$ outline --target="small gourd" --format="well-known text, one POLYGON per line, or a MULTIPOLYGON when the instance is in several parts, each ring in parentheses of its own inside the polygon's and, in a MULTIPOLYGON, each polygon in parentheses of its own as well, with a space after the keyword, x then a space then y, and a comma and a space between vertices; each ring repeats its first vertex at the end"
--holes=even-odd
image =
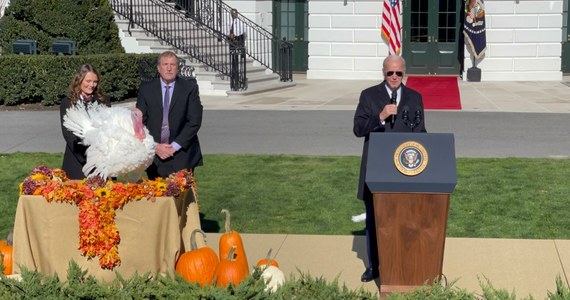
POLYGON ((10 232, 8 235, 7 240, 4 240, 0 241, 0 259, 2 259, 2 263, 4 267, 3 275, 11 275, 13 270, 12 271, 13 259, 13 234, 10 232))
POLYGON ((195 235, 199 232, 206 238, 205 234, 201 229, 196 229, 191 233, 190 244, 190 250, 181 255, 176 265, 176 272, 186 279, 188 281, 192 283, 198 283, 202 286, 211 284, 214 278, 214 274, 219 263, 217 255, 211 248, 206 246, 197 249, 196 239, 195 235))
POLYGON ((277 261, 273 259, 271 259, 272 248, 270 248, 266 256, 266 258, 262 259, 259 260, 256 266, 259 267, 267 266, 271 265, 272 266, 279 267, 279 265, 277 261))
POLYGON ((263 278, 266 284, 265 291, 276 292, 277 288, 285 283, 285 276, 283 272, 279 269, 279 265, 275 259, 271 259, 272 248, 270 248, 267 254, 265 259, 262 259, 258 261, 257 265, 262 271, 261 277, 263 278))
POLYGON ((280 286, 284 284, 285 282, 285 276, 283 272, 279 268, 275 266, 269 265, 270 266, 260 267, 263 271, 261 275, 261 276, 264 280, 266 282, 266 286, 265 291, 275 292, 278 288, 280 286))

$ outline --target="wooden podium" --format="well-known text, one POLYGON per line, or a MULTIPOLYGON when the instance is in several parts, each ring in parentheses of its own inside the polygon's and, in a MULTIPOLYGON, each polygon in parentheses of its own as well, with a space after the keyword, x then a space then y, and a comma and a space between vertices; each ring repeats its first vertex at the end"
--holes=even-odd
POLYGON ((452 134, 432 133, 371 133, 369 142, 366 183, 373 194, 379 260, 380 282, 380 294, 385 295, 394 291, 403 292, 411 290, 426 283, 430 284, 442 274, 446 229, 450 195, 457 183, 455 159, 454 138, 452 134))

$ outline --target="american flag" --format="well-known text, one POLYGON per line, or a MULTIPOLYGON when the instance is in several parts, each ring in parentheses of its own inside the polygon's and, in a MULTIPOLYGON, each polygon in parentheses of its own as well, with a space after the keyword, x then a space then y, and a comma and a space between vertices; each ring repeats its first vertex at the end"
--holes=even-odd
POLYGON ((383 36, 387 42, 389 46, 389 55, 395 54, 398 55, 400 54, 401 46, 401 22, 400 18, 401 6, 400 0, 384 0, 382 19, 382 24, 381 31, 383 36))

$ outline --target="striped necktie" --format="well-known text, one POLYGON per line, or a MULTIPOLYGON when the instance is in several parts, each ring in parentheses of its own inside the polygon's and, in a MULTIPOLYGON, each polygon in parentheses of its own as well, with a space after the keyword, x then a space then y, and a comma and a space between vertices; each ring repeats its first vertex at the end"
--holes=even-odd
POLYGON ((170 86, 166 84, 165 89, 163 103, 163 115, 161 133, 161 143, 168 143, 169 141, 169 127, 168 120, 170 100, 170 90, 169 92, 170 86))

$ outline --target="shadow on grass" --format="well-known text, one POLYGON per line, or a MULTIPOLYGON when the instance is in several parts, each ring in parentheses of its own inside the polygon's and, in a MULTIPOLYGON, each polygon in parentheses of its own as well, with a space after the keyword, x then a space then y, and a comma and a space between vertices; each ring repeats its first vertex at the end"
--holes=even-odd
POLYGON ((220 232, 220 228, 221 228, 218 222, 219 221, 205 219, 205 214, 201 213, 199 213, 200 217, 200 221, 201 227, 204 232, 216 232, 214 233, 220 232))

